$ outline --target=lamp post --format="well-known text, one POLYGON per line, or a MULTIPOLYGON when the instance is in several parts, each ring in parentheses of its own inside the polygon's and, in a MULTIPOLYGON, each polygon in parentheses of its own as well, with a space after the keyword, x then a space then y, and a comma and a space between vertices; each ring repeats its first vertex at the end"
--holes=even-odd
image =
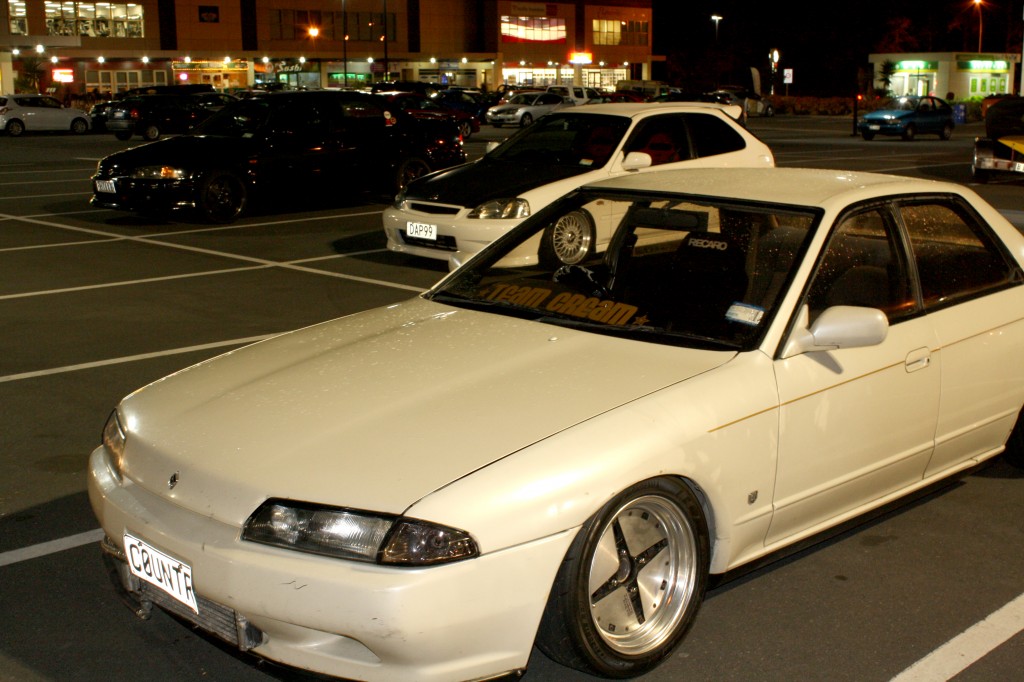
MULTIPOLYGON (((718 40, 719 26, 719 22, 724 18, 717 14, 712 14, 710 19, 714 22, 715 28, 715 40, 717 45, 718 40)), ((974 0, 977 2, 980 0, 974 0)))
POLYGON ((343 38, 343 73, 344 86, 348 88, 347 71, 347 66, 348 62, 347 55, 348 30, 347 7, 347 0, 342 0, 343 38))
POLYGON ((978 36, 978 53, 982 53, 982 35, 983 31, 982 12, 982 0, 972 0, 977 8, 978 12, 979 27, 978 36))

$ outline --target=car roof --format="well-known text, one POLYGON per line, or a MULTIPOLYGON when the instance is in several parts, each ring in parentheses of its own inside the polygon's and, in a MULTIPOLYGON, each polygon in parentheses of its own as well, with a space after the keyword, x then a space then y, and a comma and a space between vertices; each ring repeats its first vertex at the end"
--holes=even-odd
POLYGON ((826 207, 837 201, 845 205, 856 201, 887 195, 911 193, 954 193, 966 196, 968 191, 962 186, 952 183, 885 174, 802 168, 703 168, 699 169, 655 170, 639 174, 630 174, 587 185, 594 188, 677 193, 798 206, 817 206, 826 207))
POLYGON ((726 105, 704 102, 620 102, 618 103, 607 103, 589 104, 584 107, 577 107, 559 110, 557 114, 576 114, 591 115, 610 114, 634 118, 654 114, 672 113, 701 112, 712 110, 721 112, 736 120, 743 110, 737 105, 726 105), (736 114, 732 115, 733 110, 736 114))

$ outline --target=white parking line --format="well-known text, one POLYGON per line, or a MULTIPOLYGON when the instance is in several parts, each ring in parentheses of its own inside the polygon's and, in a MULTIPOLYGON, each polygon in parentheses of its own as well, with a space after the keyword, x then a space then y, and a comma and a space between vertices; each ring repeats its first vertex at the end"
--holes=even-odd
POLYGON ((107 366, 157 358, 180 354, 215 349, 231 346, 243 346, 278 335, 276 333, 216 342, 120 357, 22 373, 0 376, 0 383, 9 382, 107 366))
POLYGON ((71 536, 18 549, 0 553, 0 566, 5 566, 20 562, 53 554, 59 552, 100 541, 103 537, 104 533, 100 528, 71 536))
POLYGON ((932 682, 951 679, 1009 639, 1024 631, 1024 593, 983 620, 968 629, 914 664, 895 677, 891 682, 932 682))

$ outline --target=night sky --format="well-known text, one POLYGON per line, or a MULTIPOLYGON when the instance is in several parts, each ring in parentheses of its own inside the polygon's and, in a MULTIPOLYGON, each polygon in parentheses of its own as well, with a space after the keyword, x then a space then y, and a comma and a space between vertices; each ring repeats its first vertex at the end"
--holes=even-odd
MULTIPOLYGON (((677 0, 654 0, 653 52, 669 59, 656 76, 689 90, 705 90, 720 84, 739 81, 753 66, 767 72, 770 51, 777 48, 781 55, 779 69, 794 69, 794 81, 789 94, 847 96, 860 90, 858 83, 869 68, 867 56, 877 52, 929 52, 976 51, 978 46, 978 11, 971 0, 863 0, 841 3, 799 0, 760 1, 740 0, 699 1, 677 0), (712 14, 719 15, 717 40, 712 14)), ((1024 29, 1024 0, 984 0, 982 20, 983 51, 1020 54, 1024 29)))

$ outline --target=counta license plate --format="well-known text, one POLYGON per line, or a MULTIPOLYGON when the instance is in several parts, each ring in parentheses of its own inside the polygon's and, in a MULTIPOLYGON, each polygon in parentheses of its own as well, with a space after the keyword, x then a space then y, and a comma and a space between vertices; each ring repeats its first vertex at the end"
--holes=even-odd
POLYGON ((127 562, 132 574, 152 585, 188 607, 198 615, 198 606, 193 587, 192 570, 190 566, 158 550, 132 535, 125 533, 123 539, 127 562))
POLYGON ((96 180, 96 191, 103 193, 115 193, 114 181, 110 180, 96 180))
POLYGON ((422 239, 433 240, 437 240, 437 225, 431 224, 412 222, 407 222, 407 228, 406 232, 409 237, 422 239))

